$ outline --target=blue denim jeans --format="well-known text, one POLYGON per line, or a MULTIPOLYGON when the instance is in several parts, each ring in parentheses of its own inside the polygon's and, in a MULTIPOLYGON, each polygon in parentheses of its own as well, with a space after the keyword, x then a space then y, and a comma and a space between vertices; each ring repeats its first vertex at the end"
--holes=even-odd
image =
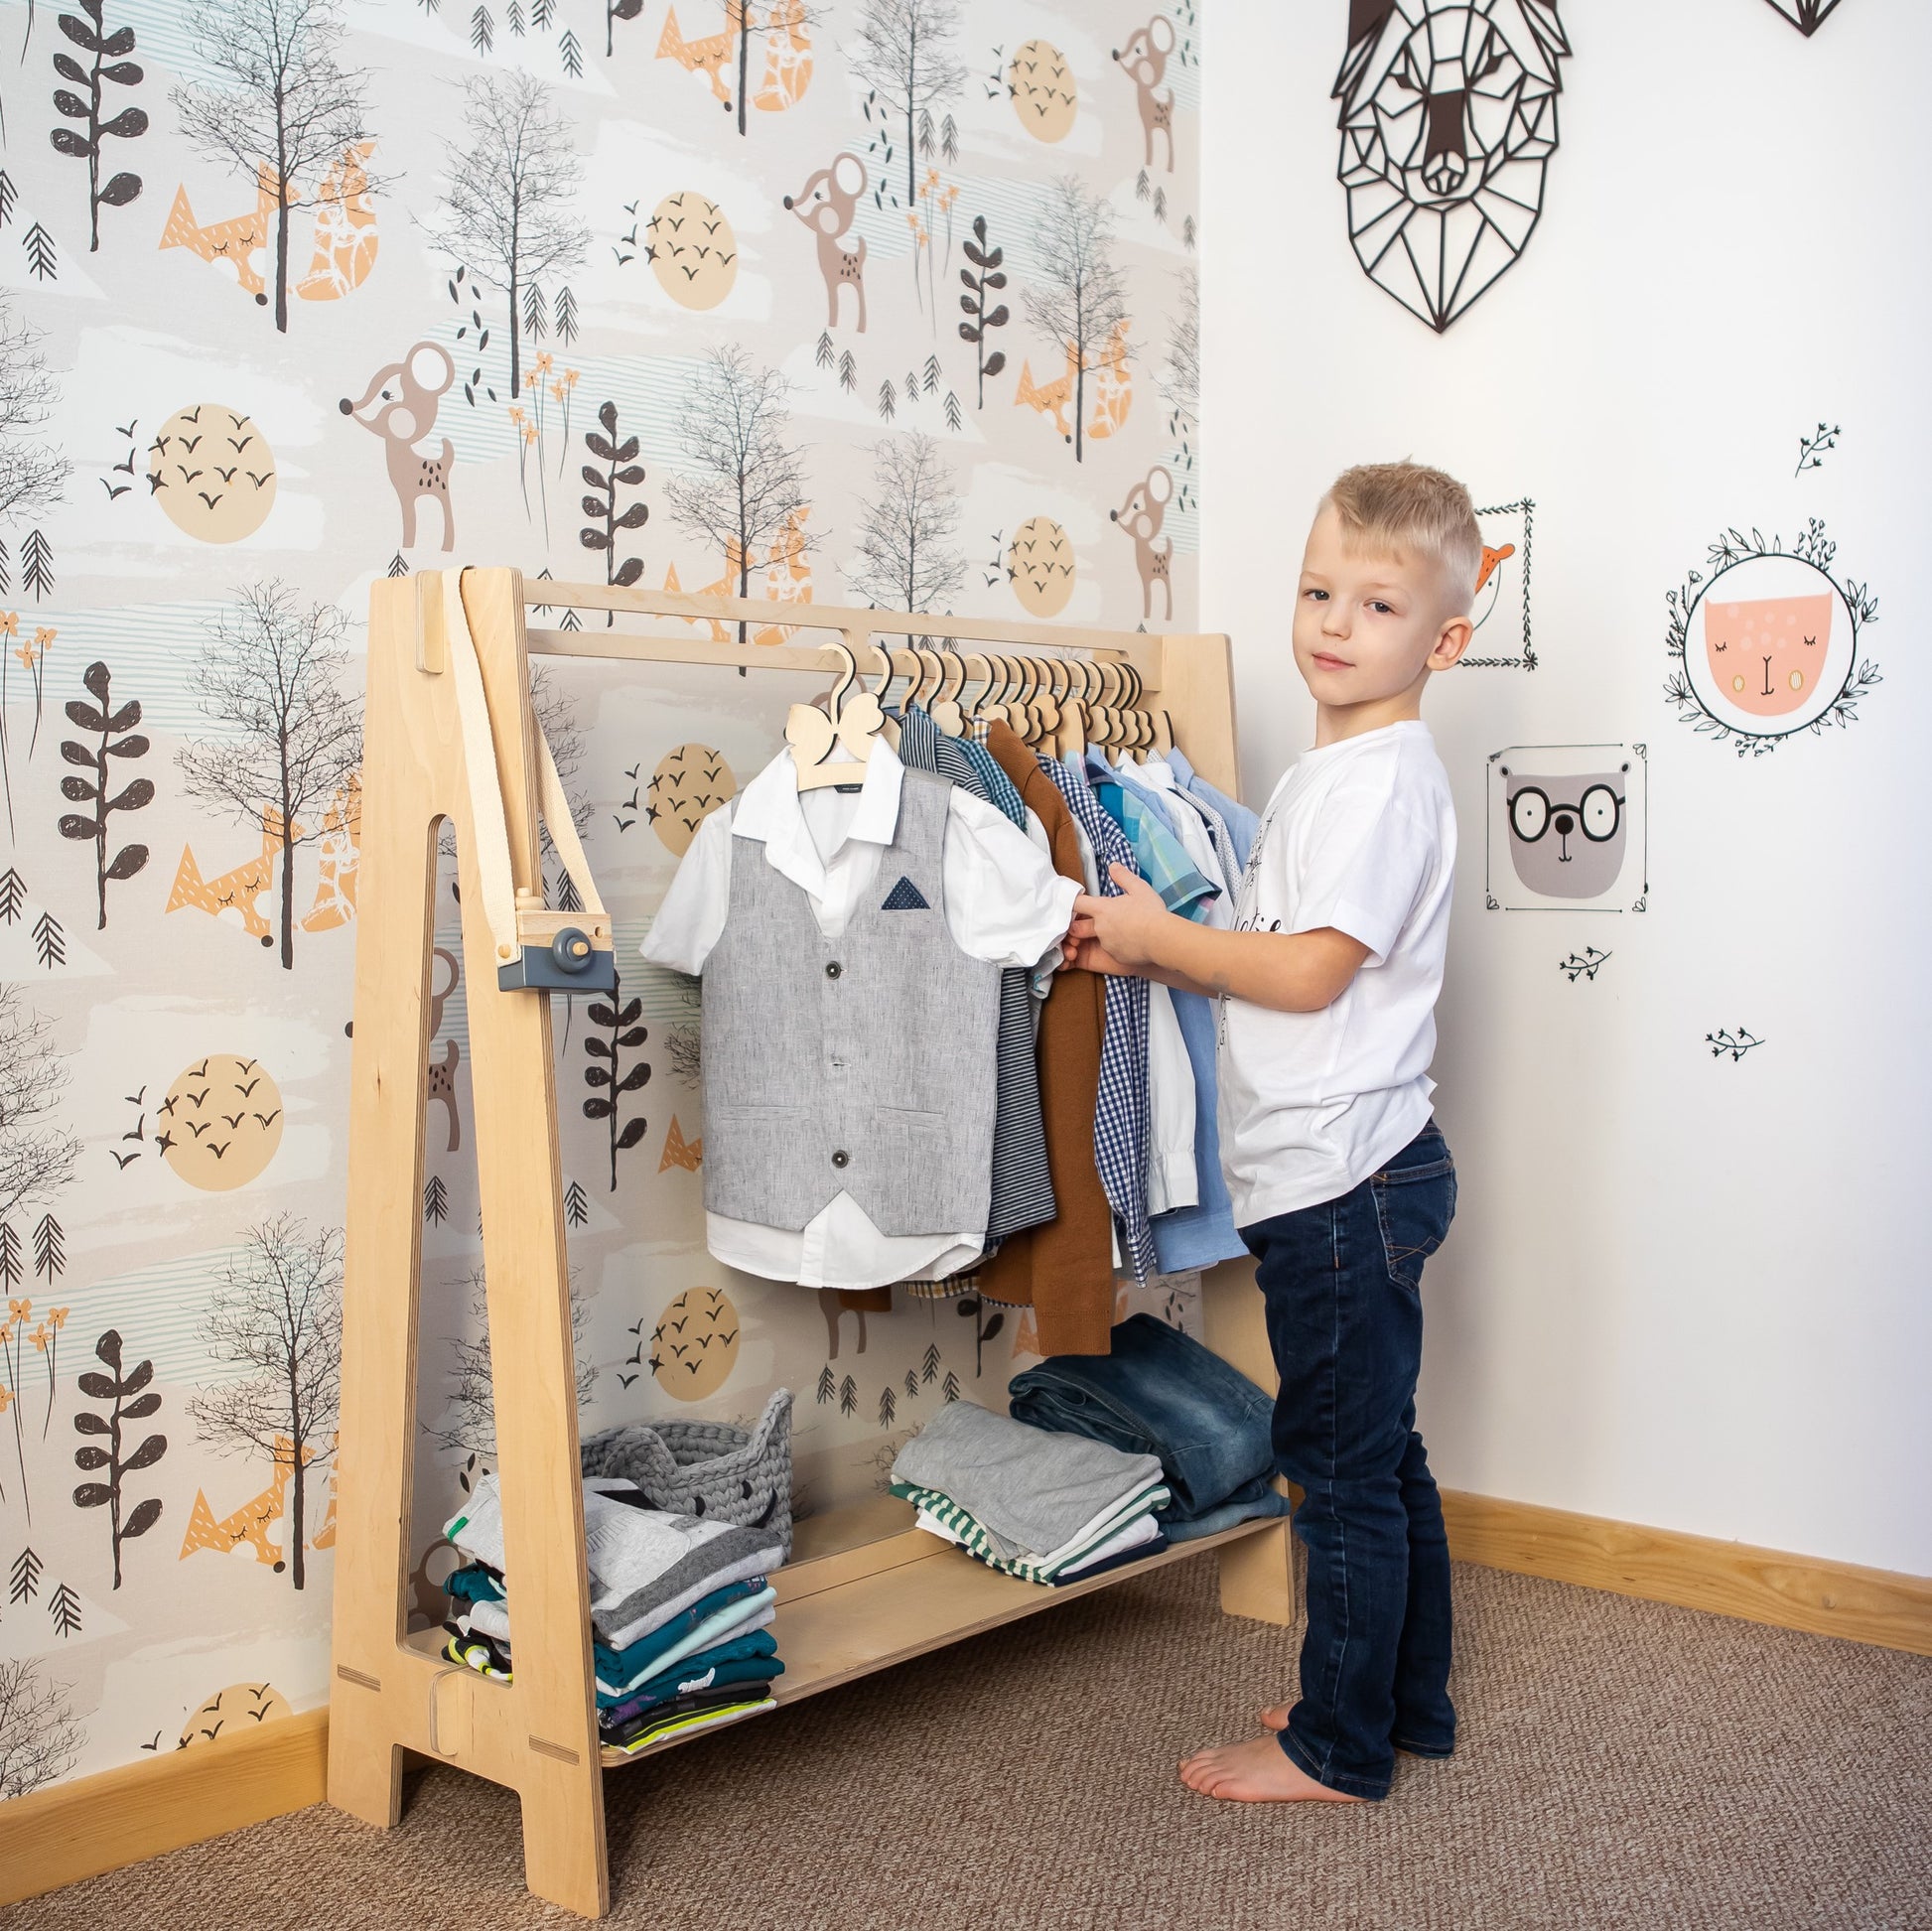
POLYGON ((1414 1420, 1423 1326, 1420 1281, 1424 1263, 1444 1239, 1454 1211, 1456 1178, 1448 1145, 1433 1123, 1383 1169, 1342 1197, 1254 1224, 1241 1232, 1257 1259, 1270 1338, 1281 1380, 1272 1426, 1277 1466, 1306 1492, 1293 1523, 1308 1550, 1307 1624, 1301 1659, 1301 1696, 1279 1740, 1299 1767, 1328 1787, 1376 1800, 1389 1792, 1395 1747, 1432 1757, 1450 1754, 1456 1720, 1448 1692, 1451 1647, 1449 1560, 1441 1504, 1414 1420))
POLYGON ((1035 1427, 1087 1437, 1130 1453, 1157 1455, 1173 1498, 1160 1517, 1170 1542, 1215 1533, 1254 1517, 1288 1513, 1288 1500, 1272 1488, 1271 1403, 1264 1391, 1193 1338, 1147 1313, 1138 1313, 1113 1328, 1108 1356, 1055 1355, 1015 1376, 1009 1384, 1011 1417, 1035 1427))

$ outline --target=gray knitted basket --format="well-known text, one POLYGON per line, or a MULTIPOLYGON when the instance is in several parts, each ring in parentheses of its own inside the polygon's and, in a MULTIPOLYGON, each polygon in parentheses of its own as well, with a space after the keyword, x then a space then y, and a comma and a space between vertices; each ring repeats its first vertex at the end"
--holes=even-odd
POLYGON ((698 1421, 665 1421, 621 1427, 591 1437, 580 1445, 583 1474, 631 1480, 656 1507, 740 1526, 768 1527, 780 1537, 787 1560, 791 1550, 791 1391, 781 1388, 771 1395, 756 1428, 750 1433, 733 1425, 698 1421))

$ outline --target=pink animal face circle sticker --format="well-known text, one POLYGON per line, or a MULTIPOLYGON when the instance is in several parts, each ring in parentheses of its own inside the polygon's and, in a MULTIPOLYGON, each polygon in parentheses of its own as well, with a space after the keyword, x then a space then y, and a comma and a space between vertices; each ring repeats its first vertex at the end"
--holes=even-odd
POLYGON ((1808 562, 1787 556, 1749 557, 1723 570, 1705 587, 1692 621, 1702 632, 1701 650, 1695 630, 1685 654, 1686 671, 1699 702, 1720 721, 1760 736, 1782 736, 1814 722, 1837 700, 1851 674, 1853 622, 1834 582, 1808 562))

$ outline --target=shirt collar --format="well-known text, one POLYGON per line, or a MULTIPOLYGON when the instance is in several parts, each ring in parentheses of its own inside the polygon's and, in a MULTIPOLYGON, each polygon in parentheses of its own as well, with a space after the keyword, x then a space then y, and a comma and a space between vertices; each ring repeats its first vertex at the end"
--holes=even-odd
MULTIPOLYGON (((732 835, 764 843, 766 860, 783 876, 814 897, 822 893, 826 871, 804 817, 791 753, 782 751, 747 784, 733 814, 732 835)), ((854 839, 888 846, 896 836, 903 766, 883 736, 875 742, 864 774, 860 794, 841 843, 854 839)))

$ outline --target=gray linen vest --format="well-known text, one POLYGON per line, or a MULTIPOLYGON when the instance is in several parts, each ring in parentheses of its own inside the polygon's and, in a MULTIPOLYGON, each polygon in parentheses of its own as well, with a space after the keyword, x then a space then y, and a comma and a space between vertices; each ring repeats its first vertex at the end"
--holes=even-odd
POLYGON ((733 836, 730 897, 725 929, 704 964, 702 991, 705 1206, 725 1216, 797 1232, 844 1190, 886 1235, 981 1231, 987 1225, 996 1099, 1000 971, 961 952, 946 924, 941 864, 950 786, 926 773, 904 771, 894 842, 885 848, 873 884, 838 939, 823 936, 806 893, 771 867, 760 842, 733 836))

